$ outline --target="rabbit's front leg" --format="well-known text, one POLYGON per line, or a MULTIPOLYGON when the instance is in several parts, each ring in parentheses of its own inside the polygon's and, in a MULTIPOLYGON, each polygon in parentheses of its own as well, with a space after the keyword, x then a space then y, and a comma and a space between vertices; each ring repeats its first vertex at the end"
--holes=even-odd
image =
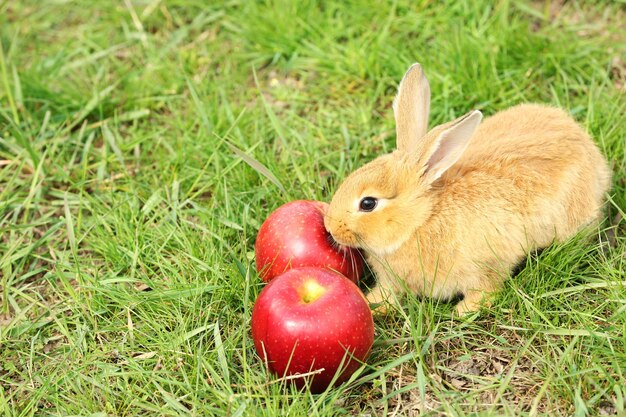
POLYGON ((372 289, 369 292, 366 296, 368 302, 375 313, 386 314, 388 311, 388 304, 396 306, 397 304, 397 297, 394 296, 390 290, 379 283, 372 289))
POLYGON ((487 307, 490 305, 490 297, 488 292, 472 290, 467 292, 464 297, 456 306, 456 310, 459 315, 462 315, 474 312, 480 309, 481 305, 487 307))
POLYGON ((495 271, 491 271, 484 274, 479 281, 480 284, 466 290, 463 295, 463 299, 456 305, 456 311, 461 315, 477 311, 482 307, 490 307, 493 294, 499 287, 499 275, 495 271))
POLYGON ((397 306, 398 302, 397 291, 395 283, 397 278, 383 259, 369 257, 368 262, 376 278, 376 285, 369 292, 366 296, 367 300, 370 304, 374 312, 385 314, 388 310, 387 306, 390 305, 397 306))

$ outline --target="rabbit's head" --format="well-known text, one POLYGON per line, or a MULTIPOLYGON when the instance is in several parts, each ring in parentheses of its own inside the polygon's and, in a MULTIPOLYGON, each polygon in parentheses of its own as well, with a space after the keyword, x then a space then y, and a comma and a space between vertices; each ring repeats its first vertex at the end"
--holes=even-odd
POLYGON ((434 210, 438 210, 436 192, 446 192, 432 185, 461 157, 482 117, 480 111, 473 111, 451 122, 436 127, 427 133, 430 101, 429 85, 418 63, 409 68, 401 82, 393 106, 396 124, 397 148, 394 152, 381 156, 350 174, 338 188, 325 215, 325 226, 339 244, 362 248, 375 254, 384 255, 395 251, 414 234, 421 225, 428 220, 434 210))

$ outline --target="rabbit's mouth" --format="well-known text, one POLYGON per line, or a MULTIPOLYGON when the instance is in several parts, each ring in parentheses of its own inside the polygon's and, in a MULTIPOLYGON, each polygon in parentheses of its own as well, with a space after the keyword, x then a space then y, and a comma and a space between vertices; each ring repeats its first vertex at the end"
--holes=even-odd
POLYGON ((351 246, 350 244, 346 244, 344 241, 340 241, 335 238, 331 233, 327 233, 326 237, 329 244, 333 247, 341 251, 345 251, 351 246))
POLYGON ((342 230, 338 230, 334 233, 328 232, 327 235, 327 241, 334 247, 341 251, 345 251, 349 248, 353 248, 358 247, 357 239, 351 239, 353 236, 349 233, 342 233, 342 230))
POLYGON ((327 233, 327 241, 333 246, 344 251, 347 247, 357 247, 358 241, 345 222, 345 221, 331 217, 327 212, 324 218, 324 223, 327 233))

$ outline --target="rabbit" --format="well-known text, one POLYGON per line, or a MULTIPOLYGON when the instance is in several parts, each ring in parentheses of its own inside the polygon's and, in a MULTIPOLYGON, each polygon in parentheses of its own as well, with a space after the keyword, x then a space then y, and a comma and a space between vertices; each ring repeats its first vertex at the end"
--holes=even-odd
POLYGON ((367 295, 368 301, 386 312, 384 301, 394 303, 404 288, 421 295, 444 299, 464 297, 455 307, 459 314, 477 311, 481 305, 490 306, 490 300, 516 265, 531 252, 568 239, 587 225, 599 225, 605 196, 611 183, 611 172, 605 159, 588 134, 563 110, 539 104, 520 104, 482 120, 481 111, 474 110, 452 121, 427 131, 430 106, 430 87, 420 65, 416 63, 411 66, 401 81, 393 105, 396 127, 396 150, 373 160, 350 174, 337 189, 324 216, 324 225, 338 244, 363 249, 378 283, 367 295))

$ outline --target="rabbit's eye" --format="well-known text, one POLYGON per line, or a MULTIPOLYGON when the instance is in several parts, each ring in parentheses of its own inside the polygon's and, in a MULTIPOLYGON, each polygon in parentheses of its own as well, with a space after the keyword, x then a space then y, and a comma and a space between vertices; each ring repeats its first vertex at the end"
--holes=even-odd
POLYGON ((373 211, 376 208, 378 201, 376 198, 372 197, 365 197, 360 201, 359 205, 359 209, 360 211, 369 212, 373 211))

